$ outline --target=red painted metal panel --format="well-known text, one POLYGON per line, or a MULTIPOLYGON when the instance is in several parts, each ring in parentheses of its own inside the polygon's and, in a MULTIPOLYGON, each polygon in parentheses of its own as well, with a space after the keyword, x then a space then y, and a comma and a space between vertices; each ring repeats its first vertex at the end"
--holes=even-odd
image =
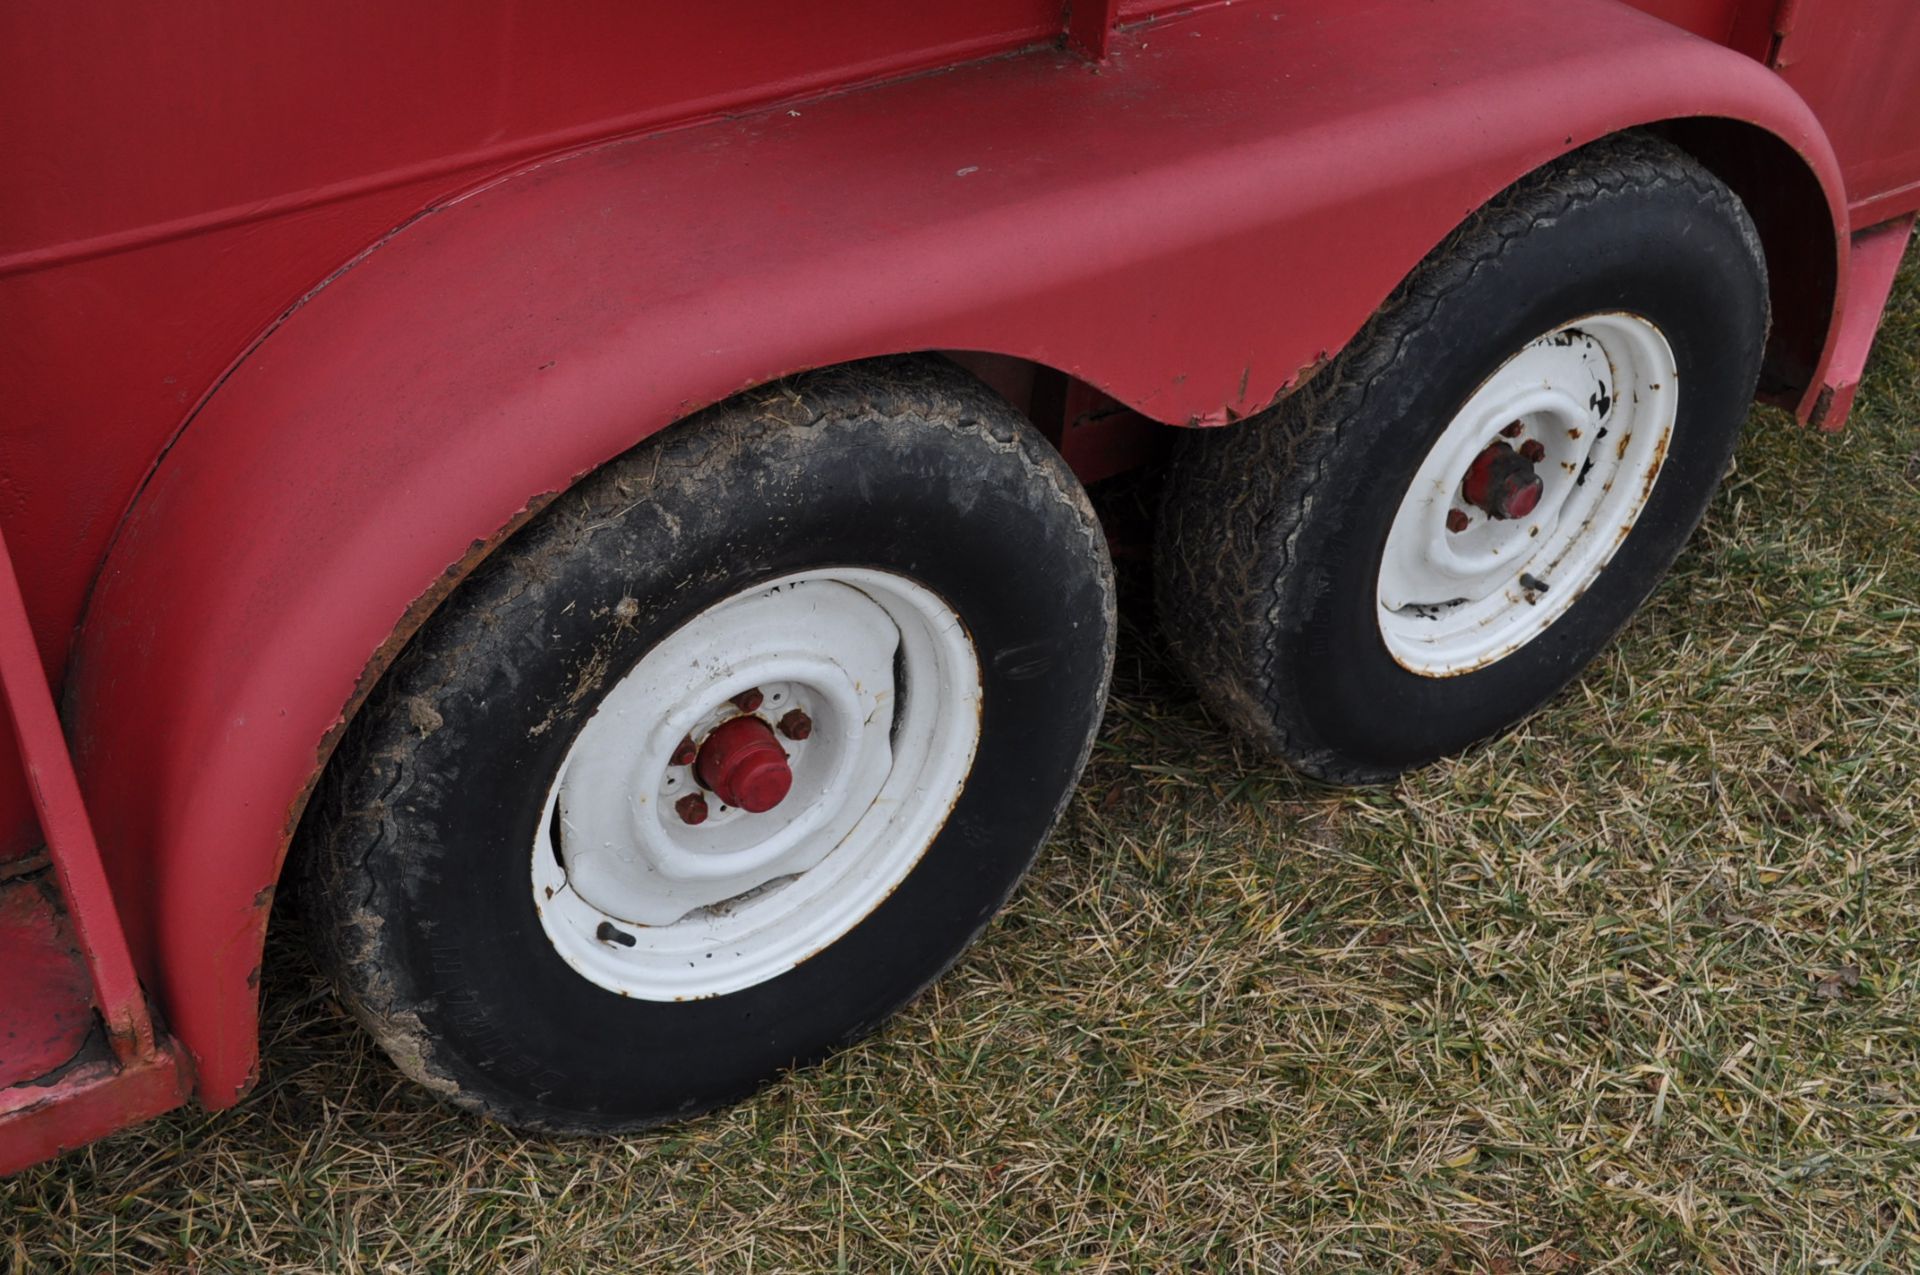
POLYGON ((1854 228, 1863 228, 1920 206, 1920 5, 1911 0, 1794 0, 1782 7, 1775 61, 1784 79, 1811 104, 1831 138, 1855 213, 1854 228))
POLYGON ((77 1065, 48 1083, 0 1090, 0 1177, 40 1162, 183 1104, 191 1089, 190 1073, 183 1055, 172 1042, 162 1042, 155 1052, 125 1065, 100 1060, 77 1065))
POLYGON ((1850 281, 1827 378, 1829 388, 1822 393, 1811 423, 1832 432, 1841 428, 1848 417, 1884 311, 1916 222, 1910 213, 1896 221, 1861 232, 1854 237, 1850 281))
POLYGON ((1067 39, 1069 46, 1097 61, 1104 60, 1110 51, 1113 28, 1118 16, 1119 0, 1069 0, 1066 8, 1067 22, 1067 39))
POLYGON ((267 6, 223 0, 175 0, 162 8, 75 0, 12 0, 0 9, 0 41, 8 72, 0 78, 0 163, 12 177, 0 231, 0 271, 220 224, 260 221, 263 213, 339 201, 342 192, 411 183, 424 175, 553 152, 613 133, 629 132, 1056 38, 1061 28, 1061 0, 954 0, 903 5, 894 0, 847 0, 804 6, 753 0, 633 3, 629 0, 413 0, 402 8, 376 0, 335 0, 323 5, 267 6))
POLYGON ((95 1027, 88 969, 55 898, 38 874, 0 883, 0 1089, 35 1079, 74 1058, 95 1027))
POLYGON ((40 827, 46 839, 54 877, 90 977, 93 1006, 99 1012, 116 1057, 125 1063, 150 1053, 155 1043, 144 996, 134 971, 64 735, 52 701, 4 535, 0 537, 0 687, 40 827))
POLYGON ((1119 0, 1116 17, 1122 24, 1134 24, 1151 19, 1176 16, 1212 5, 1232 2, 1232 0, 1119 0))
POLYGON ((1743 7, 1771 6, 1774 0, 1623 0, 1634 7, 1655 15, 1693 33, 1720 43, 1728 42, 1743 7))
POLYGON ((1044 362, 1163 422, 1207 424, 1259 410, 1346 341, 1412 265, 1461 219, 1517 176, 1582 141, 1652 119, 1714 113, 1779 132, 1830 180, 1832 157, 1806 108, 1756 64, 1607 0, 1563 0, 1544 24, 1534 0, 1463 0, 1443 6, 1357 0, 1316 6, 1238 4, 1121 33, 1104 68, 1064 53, 1040 52, 607 147, 530 171, 423 216, 301 307, 235 372, 170 452, 116 544, 87 620, 72 704, 88 778, 124 898, 146 904, 128 923, 215 1105, 241 1093, 253 1058, 253 974, 278 858, 334 726, 398 639, 498 534, 552 491, 698 405, 791 370, 901 349, 969 348, 1044 362))
POLYGON ((179 1104, 189 1087, 180 1057, 169 1043, 156 1041, 142 990, 136 978, 26 614, 4 537, 0 537, 0 687, 48 850, 49 867, 0 884, 0 1107, 0 1174, 179 1104), (80 1056, 98 1023, 106 1033, 98 1059, 80 1056))
MULTIPOLYGON (((0 420, 0 524, 12 541, 47 671, 58 686, 85 594, 138 485, 191 408, 273 320, 346 261, 432 202, 534 158, 603 138, 1057 38, 1060 0, 844 0, 802 6, 765 0, 590 0, 558 5, 535 0, 341 0, 294 6, 211 0, 132 6, 97 0, 8 0, 0 15, 0 331, 0 378, 8 399, 0 420)), ((0 861, 33 849, 27 800, 7 738, 0 737, 0 861)))

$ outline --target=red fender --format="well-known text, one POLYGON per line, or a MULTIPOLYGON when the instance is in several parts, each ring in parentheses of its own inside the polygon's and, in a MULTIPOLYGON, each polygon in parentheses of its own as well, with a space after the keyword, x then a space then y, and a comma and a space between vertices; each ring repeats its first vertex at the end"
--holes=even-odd
POLYGON ((1445 5, 1359 0, 1338 10, 1241 4, 1122 31, 1099 69, 1067 53, 1034 52, 599 148, 541 164, 429 210, 291 312, 233 372, 167 454, 116 541, 86 617, 69 705, 86 781, 139 962, 196 1063, 202 1100, 224 1106, 245 1092, 255 1060, 256 976, 272 888, 293 829, 341 724, 408 634, 490 545, 579 476, 698 407, 793 371, 887 352, 948 347, 1015 355, 1065 370, 1162 422, 1211 424, 1259 411, 1343 346, 1407 271, 1462 219, 1525 172, 1588 140, 1652 121, 1706 116, 1754 124, 1795 151, 1826 192, 1830 231, 1845 224, 1832 152, 1803 102, 1760 65, 1608 0, 1561 0, 1544 21, 1536 0, 1453 0, 1445 5))

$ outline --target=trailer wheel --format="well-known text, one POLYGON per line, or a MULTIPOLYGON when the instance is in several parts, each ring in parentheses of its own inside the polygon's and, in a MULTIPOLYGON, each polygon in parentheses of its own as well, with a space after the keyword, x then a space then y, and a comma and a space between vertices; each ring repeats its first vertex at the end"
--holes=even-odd
POLYGON ((351 726, 304 834, 312 925, 343 998, 408 1074, 460 1104, 521 1127, 569 1133, 629 1130, 711 1109, 872 1030, 944 971, 1008 897, 1063 808, 1091 747, 1111 666, 1115 603, 1105 543, 1080 485, 1032 428, 976 381, 937 359, 892 359, 801 378, 713 409, 644 444, 566 494, 488 560, 423 627, 351 726))
POLYGON ((1756 233, 1738 198, 1684 153, 1652 138, 1624 137, 1587 147, 1517 185, 1457 231, 1404 284, 1347 349, 1304 388, 1258 419, 1185 438, 1168 484, 1156 553, 1157 592, 1170 646, 1213 710, 1300 769, 1331 782, 1379 782, 1513 726, 1567 683, 1633 614, 1674 560, 1724 474, 1755 387, 1767 326, 1767 276, 1756 233))

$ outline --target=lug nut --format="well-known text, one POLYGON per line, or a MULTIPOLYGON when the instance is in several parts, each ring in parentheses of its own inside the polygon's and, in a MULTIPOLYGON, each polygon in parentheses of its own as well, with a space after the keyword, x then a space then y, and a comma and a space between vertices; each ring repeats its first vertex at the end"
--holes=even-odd
POLYGON ((796 708, 789 711, 780 718, 778 725, 780 732, 790 739, 798 741, 807 739, 811 735, 812 725, 811 718, 800 709, 796 708))
POLYGON ((703 795, 696 793, 681 797, 675 804, 675 811, 684 822, 690 825, 697 825, 704 822, 708 816, 708 808, 703 795))
POLYGON ((670 764, 677 766, 687 766, 692 765, 697 755, 697 748, 689 735, 681 740, 676 746, 670 758, 670 764))
POLYGON ((764 696, 759 688, 751 688, 731 698, 731 702, 743 713, 752 713, 761 706, 764 696))
POLYGON ((1516 419, 1500 431, 1501 435, 1510 438, 1517 437, 1524 431, 1524 423, 1516 419))
POLYGON ((1519 454, 1529 462, 1537 463, 1545 459, 1545 450, 1543 444, 1536 440, 1531 439, 1522 443, 1518 448, 1519 454))
POLYGON ((1446 525, 1449 532, 1458 533, 1465 531, 1471 524, 1471 518, 1463 511, 1455 509, 1448 511, 1446 525))

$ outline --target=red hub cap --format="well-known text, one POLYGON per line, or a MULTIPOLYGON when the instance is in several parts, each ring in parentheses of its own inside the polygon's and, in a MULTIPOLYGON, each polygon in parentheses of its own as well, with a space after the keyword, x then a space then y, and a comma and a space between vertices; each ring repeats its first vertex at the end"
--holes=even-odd
POLYGON ((758 717, 740 716, 729 719, 710 733, 701 747, 694 767, 700 782, 716 794, 723 803, 754 813, 764 812, 779 804, 791 789, 792 775, 786 757, 769 725, 758 717))
POLYGON ((1523 518, 1537 506, 1544 486, 1528 458, 1503 441, 1498 441, 1485 448, 1472 462, 1462 484, 1462 493, 1465 501, 1496 519, 1523 518))

